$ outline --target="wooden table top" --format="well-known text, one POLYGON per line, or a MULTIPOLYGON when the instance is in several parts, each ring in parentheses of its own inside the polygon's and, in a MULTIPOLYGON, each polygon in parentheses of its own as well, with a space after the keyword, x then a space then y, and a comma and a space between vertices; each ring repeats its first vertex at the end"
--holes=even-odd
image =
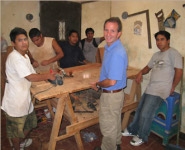
MULTIPOLYGON (((96 63, 92 64, 89 64, 81 66, 73 67, 64 69, 64 70, 67 74, 70 72, 72 72, 73 77, 64 77, 63 81, 63 85, 58 85, 56 86, 47 81, 35 82, 32 83, 31 92, 34 97, 41 101, 42 100, 48 99, 50 98, 57 97, 62 94, 67 93, 71 93, 79 91, 90 88, 91 87, 90 83, 94 82, 99 80, 101 65, 100 63, 96 63)), ((127 77, 130 78, 137 74, 140 71, 137 69, 132 67, 128 67, 127 72, 127 77)))

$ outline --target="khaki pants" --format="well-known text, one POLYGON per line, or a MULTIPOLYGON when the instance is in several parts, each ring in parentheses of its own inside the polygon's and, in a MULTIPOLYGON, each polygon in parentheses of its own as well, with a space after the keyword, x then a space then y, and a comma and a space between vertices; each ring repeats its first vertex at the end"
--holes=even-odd
POLYGON ((100 129, 103 136, 101 147, 102 150, 116 150, 117 148, 117 146, 115 145, 121 144, 121 136, 122 138, 121 129, 121 113, 123 105, 124 95, 123 89, 122 91, 121 91, 117 93, 102 93, 100 99, 100 106, 99 117, 100 129))

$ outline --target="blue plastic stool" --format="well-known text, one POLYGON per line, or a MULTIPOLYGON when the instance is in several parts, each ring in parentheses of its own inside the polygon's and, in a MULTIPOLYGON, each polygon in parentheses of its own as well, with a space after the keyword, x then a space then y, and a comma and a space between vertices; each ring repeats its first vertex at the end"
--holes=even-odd
POLYGON ((168 144, 168 140, 172 137, 177 134, 178 130, 178 125, 180 113, 179 104, 180 106, 180 94, 175 92, 174 93, 174 94, 170 96, 165 100, 163 102, 156 112, 156 116, 154 118, 153 123, 152 121, 151 132, 152 132, 157 135, 163 138, 163 145, 167 145, 168 144))

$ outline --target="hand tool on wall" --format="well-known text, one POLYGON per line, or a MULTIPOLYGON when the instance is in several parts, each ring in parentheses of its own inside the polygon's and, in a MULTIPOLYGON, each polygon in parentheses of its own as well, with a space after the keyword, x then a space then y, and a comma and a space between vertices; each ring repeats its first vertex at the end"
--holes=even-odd
POLYGON ((159 31, 165 31, 165 28, 163 23, 164 19, 164 14, 162 8, 159 12, 155 13, 156 19, 157 17, 158 23, 159 31))
POLYGON ((128 14, 128 12, 123 12, 122 14, 122 18, 124 19, 128 19, 126 18, 134 16, 139 15, 145 13, 146 15, 147 26, 148 40, 148 46, 151 50, 152 47, 151 42, 151 36, 150 25, 149 14, 149 10, 143 10, 145 11, 136 12, 138 13, 128 14))

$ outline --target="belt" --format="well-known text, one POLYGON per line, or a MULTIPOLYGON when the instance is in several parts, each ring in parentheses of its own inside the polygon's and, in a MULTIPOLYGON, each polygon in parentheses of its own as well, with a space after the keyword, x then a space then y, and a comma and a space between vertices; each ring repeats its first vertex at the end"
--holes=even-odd
POLYGON ((123 89, 113 90, 109 90, 111 91, 104 89, 102 89, 102 92, 105 93, 116 93, 121 91, 123 89))

